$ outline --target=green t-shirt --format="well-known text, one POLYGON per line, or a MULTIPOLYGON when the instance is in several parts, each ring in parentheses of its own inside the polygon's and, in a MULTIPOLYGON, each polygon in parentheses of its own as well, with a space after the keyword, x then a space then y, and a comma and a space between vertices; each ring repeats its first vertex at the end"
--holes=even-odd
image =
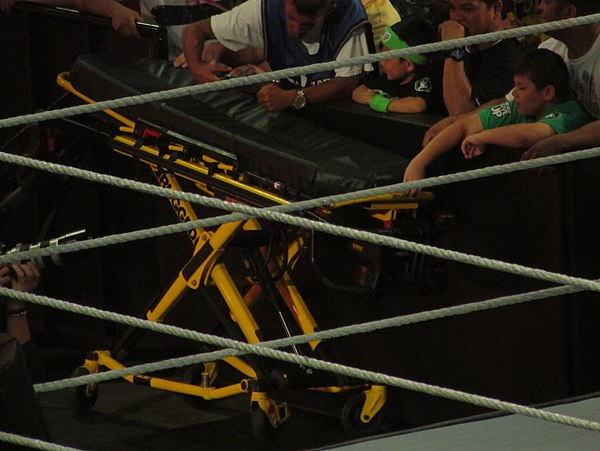
MULTIPOLYGON (((576 100, 569 100, 550 109, 539 121, 548 124, 554 131, 557 134, 565 133, 576 129, 590 122, 592 118, 582 107, 576 100)), ((534 118, 528 117, 518 113, 514 99, 479 112, 479 117, 485 130, 516 124, 537 122, 534 118)))

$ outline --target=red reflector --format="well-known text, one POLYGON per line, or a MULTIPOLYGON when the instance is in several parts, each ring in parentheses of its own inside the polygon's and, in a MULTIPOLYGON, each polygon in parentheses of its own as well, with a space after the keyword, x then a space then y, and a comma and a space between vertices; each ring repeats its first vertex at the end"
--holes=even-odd
POLYGON ((158 138, 160 137, 160 133, 154 130, 150 129, 144 129, 142 136, 144 138, 150 137, 154 138, 158 138))

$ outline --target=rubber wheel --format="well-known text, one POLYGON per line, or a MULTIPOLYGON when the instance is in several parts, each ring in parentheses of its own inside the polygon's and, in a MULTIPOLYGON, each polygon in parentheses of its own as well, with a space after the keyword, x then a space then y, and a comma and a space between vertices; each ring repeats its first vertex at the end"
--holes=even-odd
MULTIPOLYGON (((80 411, 89 411, 94 405, 98 396, 98 386, 96 385, 91 393, 88 393, 88 385, 74 387, 69 389, 68 403, 71 407, 80 411)), ((71 378, 73 378, 91 374, 87 368, 83 367, 79 367, 71 374, 71 378)))
POLYGON ((263 442, 268 442, 273 440, 275 436, 275 429, 272 425, 267 415, 264 411, 257 407, 251 412, 251 425, 254 436, 259 440, 263 442))
POLYGON ((367 436, 376 433, 380 427, 381 423, 381 410, 367 423, 363 422, 360 417, 366 398, 366 394, 362 393, 349 398, 342 407, 341 418, 342 426, 347 433, 354 436, 367 436))

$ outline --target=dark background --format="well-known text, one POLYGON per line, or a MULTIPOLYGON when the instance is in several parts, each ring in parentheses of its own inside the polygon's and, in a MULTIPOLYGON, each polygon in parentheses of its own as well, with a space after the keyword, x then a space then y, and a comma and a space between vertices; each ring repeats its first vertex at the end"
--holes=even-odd
MULTIPOLYGON (((336 340, 334 344, 340 361, 367 369, 523 404, 539 403, 597 391, 600 385, 600 339, 598 294, 581 294, 336 340)), ((495 177, 439 189, 437 195, 456 216, 454 227, 437 237, 433 245, 587 278, 598 278, 598 216, 595 209, 600 203, 597 181, 598 162, 590 161, 566 166, 495 177)), ((139 56, 154 54, 161 48, 153 39, 127 40, 116 37, 105 24, 91 23, 74 16, 58 16, 39 8, 19 8, 8 16, 0 16, 2 69, 0 77, 0 117, 10 117, 46 108, 63 94, 53 81, 58 73, 69 70, 78 54, 89 52, 126 52, 139 56)), ((2 188, 6 194, 22 184, 30 188, 23 202, 1 211, 1 240, 11 243, 32 242, 84 227, 94 237, 155 226, 175 221, 167 201, 88 182, 2 166, 2 188)), ((166 287, 192 252, 184 235, 135 242, 94 251, 77 264, 45 271, 42 291, 49 296, 113 311, 139 315, 161 290, 166 287)), ((434 262, 438 272, 436 284, 418 292, 410 289, 377 293, 369 297, 342 293, 323 287, 307 268, 297 276, 305 298, 322 329, 443 307, 542 288, 548 285, 533 280, 449 262, 434 262)), ((47 123, 30 127, 5 147, 6 151, 35 154, 40 158, 149 182, 153 179, 146 168, 109 150, 102 136, 74 134, 65 123, 47 123)), ((117 326, 51 309, 32 308, 32 329, 41 348, 67 350, 46 362, 48 375, 65 378, 87 350, 114 341, 121 328, 117 326)), ((479 408, 401 390, 392 390, 386 407, 392 428, 416 426, 482 412, 479 408)), ((183 302, 169 317, 169 323, 201 329, 214 326, 214 319, 196 298, 183 302)), ((170 347, 177 351, 191 346, 187 343, 148 337, 146 347, 170 347)), ((517 155, 496 153, 461 168, 514 160, 517 155)), ((8 142, 20 129, 1 129, 0 144, 8 142)), ((63 99, 58 106, 68 105, 71 99, 63 99)))

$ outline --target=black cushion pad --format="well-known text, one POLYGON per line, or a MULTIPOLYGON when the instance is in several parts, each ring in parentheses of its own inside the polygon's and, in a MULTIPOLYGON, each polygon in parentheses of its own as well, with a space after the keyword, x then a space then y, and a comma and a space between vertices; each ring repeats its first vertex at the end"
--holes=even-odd
MULTIPOLYGON (((301 193, 303 197, 315 197, 342 193, 400 182, 409 159, 400 154, 320 127, 292 112, 270 113, 257 104, 253 88, 242 88, 201 94, 136 106, 122 108, 118 111, 132 120, 144 119, 153 123, 236 154, 240 160, 243 169, 259 174, 301 193)), ((168 61, 148 58, 138 59, 116 54, 90 54, 80 56, 70 72, 70 81, 77 90, 97 101, 193 85, 194 81, 188 69, 175 69, 168 61)), ((310 114, 310 110, 304 110, 303 115, 310 114)))

